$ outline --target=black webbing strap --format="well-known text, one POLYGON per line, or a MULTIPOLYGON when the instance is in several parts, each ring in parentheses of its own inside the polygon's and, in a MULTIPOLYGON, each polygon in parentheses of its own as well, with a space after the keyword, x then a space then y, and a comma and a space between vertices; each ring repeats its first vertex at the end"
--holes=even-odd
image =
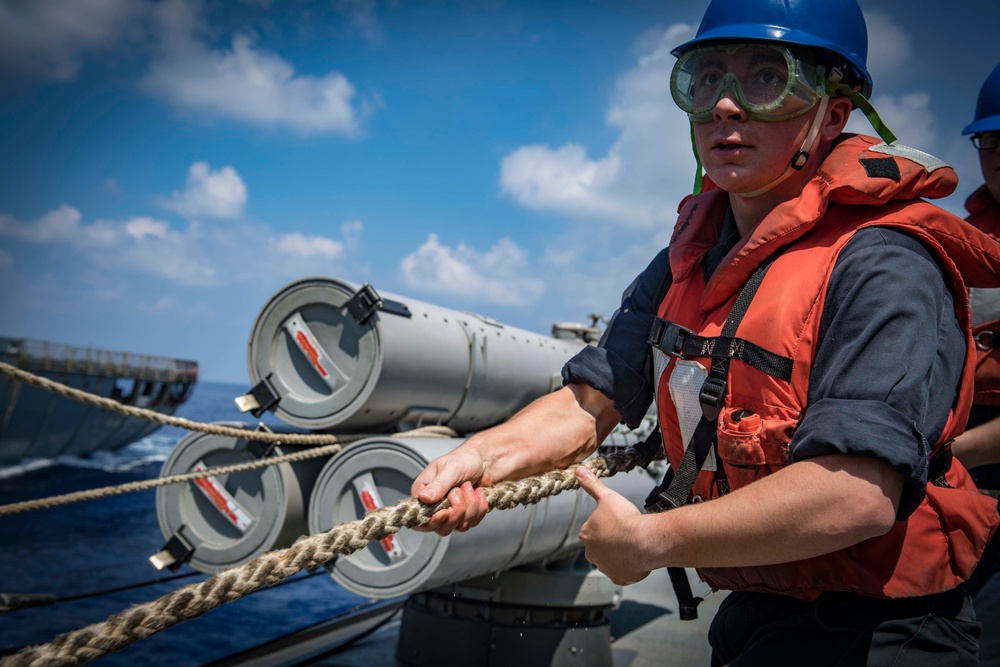
MULTIPOLYGON (((682 460, 669 483, 667 490, 660 494, 667 503, 660 511, 677 507, 685 504, 698 474, 704 464, 715 438, 715 422, 721 409, 726 390, 729 364, 732 357, 724 355, 714 357, 707 377, 698 395, 703 414, 689 442, 682 460)), ((739 295, 723 327, 722 336, 732 339, 767 271, 775 260, 776 254, 758 267, 739 295)))
POLYGON ((772 352, 754 343, 740 338, 729 336, 707 337, 698 335, 685 327, 661 318, 656 318, 649 339, 650 344, 669 355, 684 357, 706 357, 735 359, 781 380, 790 381, 793 363, 792 359, 772 352))
POLYGON ((952 439, 941 446, 936 452, 932 454, 929 460, 927 481, 935 486, 949 488, 952 487, 944 475, 950 470, 954 457, 952 446, 955 440, 952 439))
POLYGON ((696 620, 698 617, 697 609, 703 598, 694 596, 685 569, 680 567, 668 567, 667 571, 678 602, 679 609, 678 610, 679 616, 682 621, 696 620))
MULTIPOLYGON (((697 356, 712 356, 712 365, 699 393, 699 399, 703 413, 676 470, 669 468, 662 483, 647 497, 646 510, 652 512, 666 511, 684 505, 716 439, 716 422, 724 401, 730 360, 736 357, 731 345, 724 348, 713 342, 712 349, 719 347, 718 353, 709 355, 699 352, 697 356)), ((725 322, 719 338, 738 341, 734 336, 766 274, 776 257, 777 253, 757 268, 742 290, 725 322)), ((697 607, 703 598, 693 596, 684 568, 667 567, 678 602, 680 620, 697 620, 697 607)), ((665 321, 657 318, 650 336, 650 343, 668 354, 684 356, 683 350, 677 350, 677 335, 672 339, 663 337, 664 327, 660 324, 665 321), (660 346, 666 341, 669 349, 660 346), (658 334, 658 340, 654 341, 654 334, 658 334)), ((751 343, 743 341, 737 348, 746 349, 751 343)), ((791 376, 791 360, 788 359, 788 380, 791 376)), ((771 354, 762 348, 754 346, 761 351, 771 354)))
POLYGON ((658 423, 651 433, 644 441, 632 446, 633 454, 638 465, 645 469, 655 460, 663 458, 664 451, 662 444, 662 438, 658 423))
POLYGON ((673 467, 668 469, 663 483, 654 491, 652 504, 647 497, 647 511, 661 512, 685 505, 695 481, 710 452, 716 426, 715 421, 701 417, 681 460, 675 471, 673 467), (663 489, 664 484, 667 488, 663 489))

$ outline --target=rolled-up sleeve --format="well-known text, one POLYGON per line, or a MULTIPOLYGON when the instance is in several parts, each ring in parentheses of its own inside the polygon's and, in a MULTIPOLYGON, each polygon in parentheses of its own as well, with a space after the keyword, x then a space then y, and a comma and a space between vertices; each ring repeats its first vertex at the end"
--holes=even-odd
POLYGON ((829 282, 818 347, 810 379, 807 410, 789 446, 791 462, 834 453, 867 455, 886 462, 905 478, 897 516, 901 521, 911 514, 925 497, 930 446, 940 438, 954 402, 964 362, 965 336, 955 317, 954 302, 934 257, 919 241, 902 233, 882 228, 868 228, 857 233, 842 251, 829 282))
POLYGON ((657 301, 664 289, 669 275, 668 254, 664 248, 623 293, 621 305, 612 317, 598 345, 586 347, 566 363, 562 371, 564 384, 581 383, 597 389, 613 401, 625 424, 632 428, 638 426, 653 400, 653 394, 648 367, 649 354, 648 335, 659 305, 657 301))

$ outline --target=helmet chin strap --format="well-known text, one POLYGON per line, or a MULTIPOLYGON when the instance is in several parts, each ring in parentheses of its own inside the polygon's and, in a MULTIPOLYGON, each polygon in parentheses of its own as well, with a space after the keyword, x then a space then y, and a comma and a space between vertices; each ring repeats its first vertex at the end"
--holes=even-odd
POLYGON ((820 131, 830 99, 830 95, 824 95, 820 100, 817 111, 809 130, 800 148, 793 157, 789 165, 781 175, 763 187, 746 193, 734 193, 744 197, 757 197, 771 190, 786 180, 794 173, 803 169, 807 163, 818 142, 820 131))

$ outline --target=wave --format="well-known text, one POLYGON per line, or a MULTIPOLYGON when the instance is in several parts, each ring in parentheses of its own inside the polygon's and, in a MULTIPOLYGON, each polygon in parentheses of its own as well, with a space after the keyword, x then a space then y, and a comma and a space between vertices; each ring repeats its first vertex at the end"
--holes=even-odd
POLYGON ((0 467, 0 479, 7 479, 19 476, 40 469, 56 465, 56 461, 52 459, 31 459, 16 465, 0 467))
POLYGON ((0 468, 0 479, 9 479, 48 467, 60 466, 114 473, 125 473, 146 467, 152 464, 163 464, 171 451, 180 441, 182 436, 157 432, 143 438, 119 450, 113 451, 97 451, 87 456, 65 456, 49 459, 27 459, 16 465, 0 468))

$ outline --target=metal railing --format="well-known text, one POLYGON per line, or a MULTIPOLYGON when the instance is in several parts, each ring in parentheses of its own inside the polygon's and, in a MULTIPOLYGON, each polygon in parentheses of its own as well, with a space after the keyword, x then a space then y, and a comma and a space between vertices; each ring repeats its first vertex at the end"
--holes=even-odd
POLYGON ((66 373, 80 373, 113 377, 128 377, 140 380, 154 380, 168 382, 195 382, 198 375, 198 363, 193 361, 150 355, 74 346, 38 340, 0 337, 0 358, 22 369, 66 373))

